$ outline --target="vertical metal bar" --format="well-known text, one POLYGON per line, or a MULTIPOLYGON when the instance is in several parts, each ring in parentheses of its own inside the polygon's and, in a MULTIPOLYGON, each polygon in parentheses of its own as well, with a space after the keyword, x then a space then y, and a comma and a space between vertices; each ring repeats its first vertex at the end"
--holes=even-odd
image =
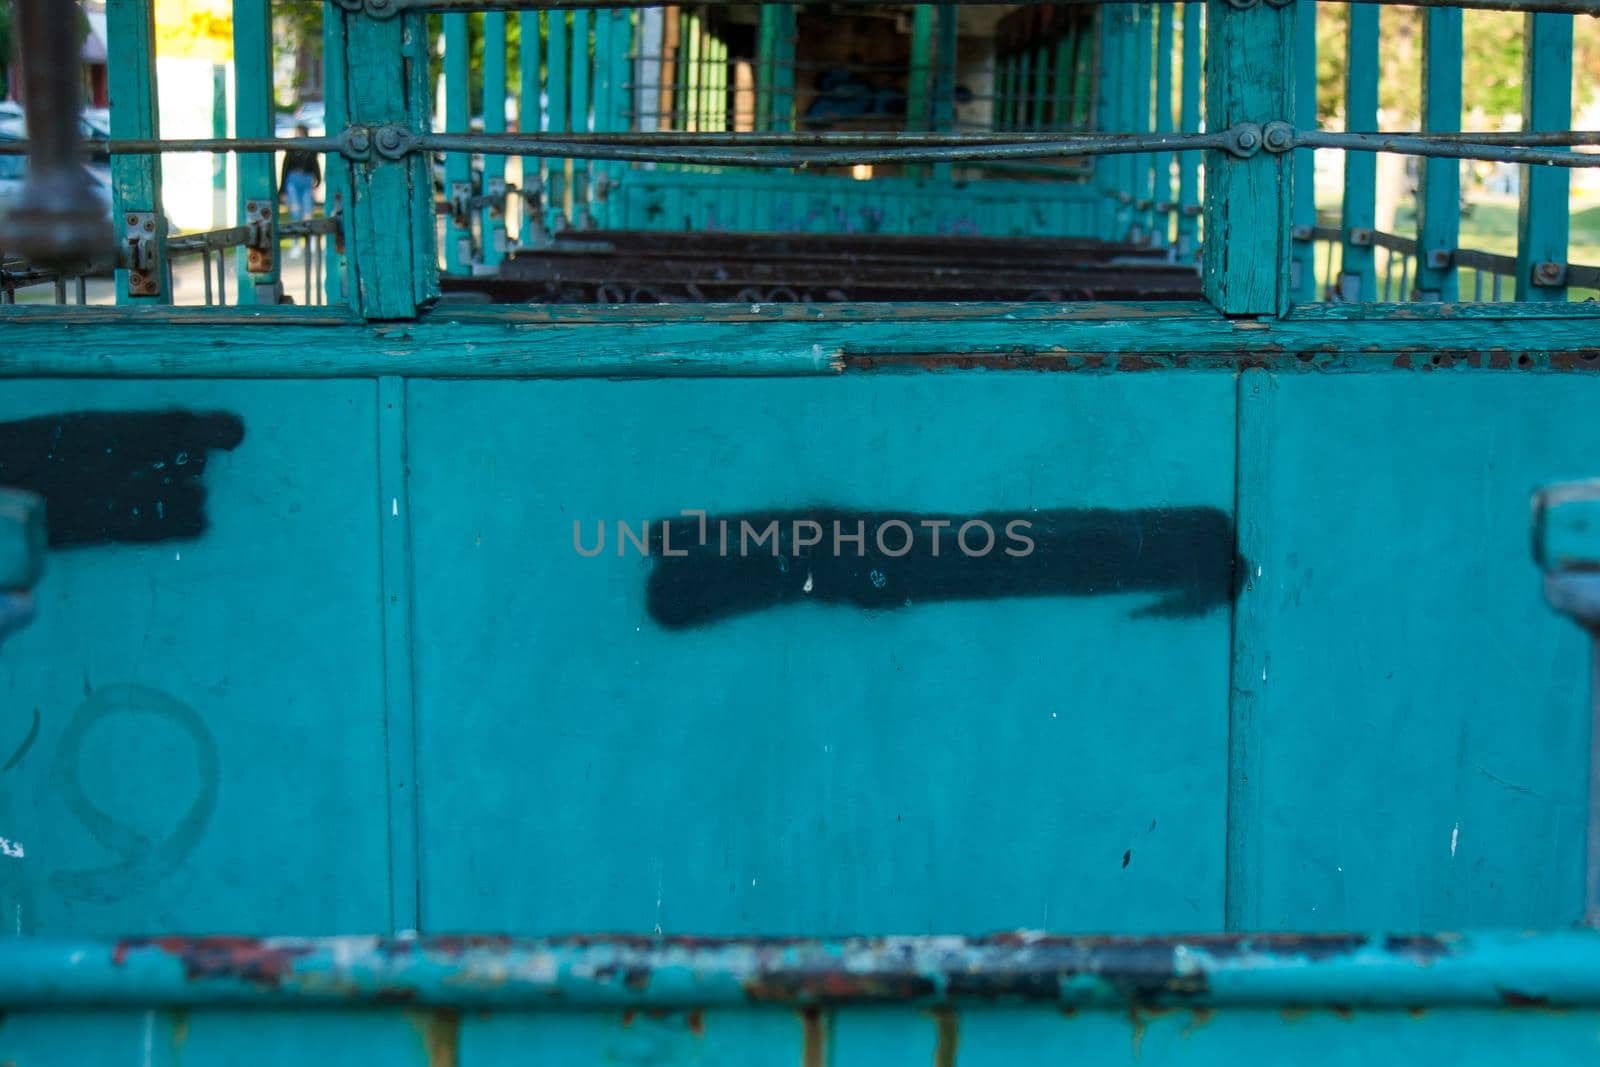
MULTIPOLYGON (((547 13, 547 77, 546 84, 547 114, 546 129, 551 132, 570 132, 569 107, 569 13, 561 10, 553 10, 547 13)), ((549 229, 559 228, 557 220, 567 220, 567 201, 570 185, 567 176, 571 161, 551 160, 547 169, 545 202, 549 229)))
MULTIPOLYGON (((470 28, 467 14, 444 14, 442 18, 444 45, 443 71, 445 104, 444 126, 447 132, 468 132, 470 121, 470 28)), ((468 272, 472 265, 471 224, 453 207, 463 195, 470 195, 471 157, 468 153, 450 152, 445 155, 445 196, 452 209, 446 217, 445 256, 446 270, 456 274, 468 272)))
MULTIPOLYGON (((1460 161, 1455 159, 1423 158, 1418 199, 1418 233, 1417 298, 1426 301, 1458 301, 1459 285, 1454 259, 1459 241, 1460 207, 1460 161)), ((1424 12, 1422 123, 1424 131, 1455 132, 1461 130, 1463 41, 1461 9, 1434 6, 1424 12)))
MULTIPOLYGON (((1138 46, 1139 4, 1117 5, 1121 18, 1119 38, 1120 65, 1117 73, 1118 121, 1117 130, 1134 130, 1138 121, 1139 94, 1136 83, 1139 75, 1138 46)), ((1118 210, 1117 240, 1127 240, 1136 236, 1135 202, 1138 195, 1139 160, 1137 154, 1123 154, 1115 157, 1120 166, 1117 188, 1118 210)))
MULTIPOLYGON (((1568 253, 1570 170, 1562 167, 1524 165, 1521 170, 1515 299, 1521 301, 1567 301, 1568 295, 1563 276, 1568 253)), ((1525 15, 1526 37, 1523 74, 1523 129, 1529 131, 1568 130, 1572 119, 1573 15, 1540 13, 1525 15)))
POLYGON ((774 82, 774 61, 778 28, 777 16, 778 8, 767 3, 759 8, 759 19, 757 49, 755 130, 759 132, 771 131, 772 126, 772 105, 774 82))
POLYGON ((1049 129, 1050 82, 1053 66, 1052 53, 1048 43, 1041 43, 1034 49, 1033 56, 1034 79, 1030 91, 1030 110, 1029 127, 1035 130, 1044 131, 1049 129))
POLYGON ((1053 89, 1051 108, 1051 129, 1060 131, 1072 129, 1073 124, 1073 109, 1076 103, 1075 71, 1074 66, 1075 50, 1080 34, 1081 24, 1074 22, 1069 29, 1058 36, 1053 43, 1054 58, 1053 89))
MULTIPOLYGON (((590 116, 591 82, 592 17, 589 9, 574 10, 572 18, 570 63, 570 129, 576 132, 592 131, 590 116)), ((589 209, 591 161, 584 159, 572 160, 572 181, 573 223, 580 228, 590 228, 593 216, 589 209)))
MULTIPOLYGON (((110 133, 115 138, 152 138, 158 136, 155 42, 152 5, 145 0, 107 0, 108 89, 111 97, 110 133)), ((145 290, 154 282, 155 294, 130 296, 129 271, 120 268, 114 273, 117 304, 171 303, 171 292, 167 284, 166 215, 161 205, 161 156, 153 155, 114 155, 111 160, 114 220, 126 226, 129 213, 151 213, 155 224, 154 268, 141 272, 145 290)))
MULTIPOLYGON (((231 157, 229 153, 218 152, 212 155, 213 185, 212 228, 222 228, 228 225, 229 214, 226 195, 228 169, 231 157)), ((214 64, 213 70, 212 137, 223 140, 228 134, 227 67, 221 64, 214 64)))
MULTIPOLYGON (((1130 129, 1141 134, 1150 132, 1152 124, 1152 57, 1155 4, 1137 4, 1134 37, 1134 78, 1133 93, 1134 124, 1130 129)), ((1153 225, 1153 159, 1151 153, 1145 152, 1133 156, 1133 186, 1134 210, 1132 234, 1140 242, 1148 241, 1153 225)))
MULTIPOLYGON (((1289 307, 1288 272, 1292 171, 1285 153, 1261 152, 1242 160, 1217 149, 1206 153, 1203 286, 1207 298, 1225 315, 1280 315, 1289 307)), ((1264 124, 1294 113, 1294 8, 1266 5, 1238 8, 1227 0, 1208 0, 1205 55, 1207 129, 1225 129, 1244 121, 1264 124)))
POLYGON ((217 286, 217 305, 227 305, 226 272, 227 254, 220 249, 217 254, 216 282, 217 286))
MULTIPOLYGON (((1297 302, 1311 302, 1317 300, 1316 255, 1313 233, 1316 223, 1315 182, 1315 149, 1301 148, 1293 152, 1293 190, 1290 280, 1291 298, 1297 302)), ((1295 102, 1294 125, 1300 129, 1315 129, 1317 125, 1316 75, 1317 71, 1317 23, 1318 3, 1295 3, 1295 102)))
POLYGON ((924 131, 930 128, 929 85, 932 72, 933 18, 934 7, 929 4, 918 4, 913 7, 910 64, 907 88, 907 129, 915 131, 924 131))
POLYGON ((1013 127, 1016 62, 1014 54, 1007 53, 997 59, 997 65, 993 106, 994 120, 993 125, 996 130, 1007 131, 1013 127))
MULTIPOLYGON (((1376 296, 1375 256, 1370 237, 1376 221, 1376 153, 1347 150, 1344 161, 1345 188, 1342 215, 1343 244, 1339 280, 1340 295, 1347 300, 1372 301, 1376 296)), ((1378 129, 1378 99, 1380 11, 1377 5, 1353 4, 1348 7, 1349 17, 1346 94, 1346 129, 1351 132, 1375 133, 1378 129)))
MULTIPOLYGON (((324 76, 324 129, 332 136, 348 126, 346 58, 342 34, 343 24, 337 19, 324 17, 322 32, 324 76)), ((341 227, 348 227, 349 216, 346 210, 350 201, 351 165, 340 153, 328 153, 324 156, 323 177, 324 214, 331 216, 339 214, 341 227)), ((331 250, 325 247, 322 263, 324 302, 344 303, 351 298, 345 291, 346 255, 339 249, 343 241, 336 240, 331 250)), ((429 187, 431 197, 431 173, 429 187)))
POLYGON ((213 303, 213 291, 211 257, 210 251, 202 248, 200 256, 203 274, 204 304, 210 307, 213 303))
POLYGON ((76 303, 84 306, 87 302, 86 277, 80 274, 75 279, 76 299, 76 303))
POLYGON ((65 275, 57 273, 53 279, 54 301, 55 305, 65 305, 66 301, 66 280, 65 275))
MULTIPOLYGON (((428 153, 411 153, 395 160, 375 150, 368 159, 351 165, 351 197, 344 207, 350 277, 346 285, 352 307, 368 319, 402 319, 414 317, 419 307, 437 298, 437 224, 434 209, 432 161, 428 153)), ((339 20, 339 39, 344 49, 345 98, 351 123, 379 130, 392 124, 417 134, 425 128, 431 95, 429 88, 430 42, 423 14, 405 13, 382 19, 325 5, 324 17, 339 20)))
MULTIPOLYGON (((272 38, 270 0, 235 0, 233 7, 233 32, 235 75, 235 132, 240 138, 272 137, 274 133, 272 38)), ((261 209, 256 219, 249 220, 266 226, 269 232, 264 246, 269 262, 252 264, 249 248, 238 249, 239 304, 276 304, 283 294, 279 271, 281 255, 277 232, 278 185, 275 179, 275 155, 264 153, 248 153, 238 157, 239 180, 237 218, 248 219, 247 205, 253 202, 261 209)))
MULTIPOLYGON (((1190 134, 1200 132, 1202 30, 1202 16, 1206 5, 1198 0, 1188 0, 1183 9, 1180 127, 1182 132, 1190 134)), ((1189 151, 1178 154, 1178 258, 1185 262, 1193 261, 1198 243, 1200 199, 1199 181, 1200 153, 1189 151)))
MULTIPOLYGON (((1117 72, 1120 68, 1121 43, 1120 30, 1123 22, 1122 5, 1105 5, 1095 9, 1098 60, 1097 69, 1095 128, 1103 132, 1119 132, 1121 115, 1118 99, 1117 72)), ((1117 238, 1117 221, 1118 180, 1121 174, 1121 164, 1117 157, 1100 155, 1092 157, 1094 185, 1100 195, 1098 201, 1100 224, 1095 228, 1103 239, 1117 238)))
MULTIPOLYGON (((1174 128, 1172 103, 1173 23, 1174 12, 1169 4, 1158 3, 1151 6, 1157 21, 1156 32, 1155 110, 1154 129, 1157 134, 1171 134, 1174 128)), ((1172 216, 1174 206, 1172 186, 1172 152, 1158 152, 1153 155, 1153 236, 1155 245, 1164 247, 1170 244, 1172 216)))
MULTIPOLYGON (((484 132, 488 134, 505 133, 507 126, 506 108, 507 90, 507 15, 502 12, 488 12, 483 17, 484 132)), ((495 192, 504 189, 506 173, 506 156, 491 152, 484 157, 483 195, 496 198, 481 210, 480 229, 482 236, 481 260, 488 267, 497 266, 503 258, 506 244, 506 199, 495 192)))

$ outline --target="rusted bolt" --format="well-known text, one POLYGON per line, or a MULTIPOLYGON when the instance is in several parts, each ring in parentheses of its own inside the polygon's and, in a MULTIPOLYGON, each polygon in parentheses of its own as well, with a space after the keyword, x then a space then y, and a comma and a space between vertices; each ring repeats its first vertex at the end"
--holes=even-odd
POLYGON ((1559 287, 1565 284, 1566 272, 1566 264, 1552 261, 1542 261, 1534 264, 1532 270, 1532 281, 1534 285, 1542 287, 1559 287))
POLYGON ((1285 152, 1294 146, 1294 132, 1291 125, 1278 119, 1265 124, 1263 146, 1270 152, 1278 153, 1285 152))
POLYGON ((1366 227, 1350 227, 1347 232, 1346 240, 1348 244, 1358 247, 1368 247, 1374 244, 1374 232, 1372 228, 1366 227))
POLYGON ((1429 249, 1426 258, 1427 266, 1431 269, 1439 270, 1448 269, 1452 264, 1455 250, 1449 249, 1429 249))

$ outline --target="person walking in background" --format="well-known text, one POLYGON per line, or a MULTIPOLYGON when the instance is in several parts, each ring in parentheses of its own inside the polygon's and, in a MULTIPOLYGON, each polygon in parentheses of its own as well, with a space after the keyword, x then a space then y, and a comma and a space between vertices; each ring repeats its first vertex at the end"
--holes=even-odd
MULTIPOLYGON (((317 154, 308 150, 290 148, 285 153, 280 188, 280 199, 285 201, 292 219, 303 220, 311 217, 313 210, 313 189, 321 184, 321 174, 317 154)), ((301 123, 295 127, 295 136, 302 138, 309 135, 308 128, 301 123)))

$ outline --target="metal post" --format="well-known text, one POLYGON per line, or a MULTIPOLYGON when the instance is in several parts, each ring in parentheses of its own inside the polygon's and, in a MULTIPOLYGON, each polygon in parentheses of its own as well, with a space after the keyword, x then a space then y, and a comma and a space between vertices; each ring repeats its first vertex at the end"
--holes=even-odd
MULTIPOLYGON (((1524 301, 1566 301, 1565 269, 1568 253, 1570 171, 1563 167, 1521 167, 1515 300, 1524 301)), ((1523 129, 1530 131, 1569 129, 1572 115, 1573 15, 1531 14, 1525 16, 1526 34, 1523 77, 1523 129)))
MULTIPOLYGON (((523 11, 518 14, 519 26, 519 130, 523 132, 541 132, 545 129, 541 99, 541 45, 540 22, 544 15, 538 11, 523 11)), ((542 244, 544 239, 543 200, 545 188, 541 158, 526 154, 521 160, 520 196, 522 207, 517 235, 518 243, 524 247, 542 244)))
MULTIPOLYGON (((1152 127, 1152 56, 1155 4, 1137 4, 1133 39, 1134 55, 1133 78, 1133 124, 1128 129, 1141 134, 1149 133, 1152 127)), ((1142 243, 1149 241, 1153 223, 1153 159, 1151 153, 1145 152, 1132 156, 1133 176, 1132 191, 1134 212, 1130 232, 1133 239, 1142 243)))
MULTIPOLYGON (((547 112, 546 130, 550 132, 567 132, 571 130, 569 115, 569 16, 566 11, 553 10, 547 13, 547 78, 546 82, 547 112)), ((547 229, 558 229, 569 220, 567 200, 570 189, 568 177, 571 160, 551 160, 547 169, 545 205, 547 212, 547 229)))
MULTIPOLYGON (((943 4, 936 8, 936 35, 935 64, 932 92, 932 129, 943 132, 953 129, 955 124, 955 86, 957 70, 958 30, 958 13, 955 5, 943 4)), ((949 181, 952 174, 951 164, 938 164, 932 169, 936 180, 949 181)))
POLYGON ((777 32, 775 42, 775 79, 773 99, 773 132, 792 132, 794 123, 795 71, 797 32, 797 11, 792 5, 783 5, 777 8, 777 32))
MULTIPOLYGON (((1459 285, 1454 259, 1459 241, 1460 201, 1460 160, 1429 157, 1421 161, 1422 170, 1418 201, 1418 240, 1417 299, 1427 301, 1458 301, 1459 285)), ((1455 8, 1430 8, 1424 15, 1422 126, 1425 131, 1456 132, 1461 129, 1462 93, 1462 12, 1455 8)))
MULTIPOLYGON (((1373 234, 1376 218, 1376 153, 1361 151, 1346 151, 1344 163, 1345 185, 1341 227, 1343 244, 1338 289, 1342 300, 1374 301, 1377 297, 1373 234)), ((1380 9, 1377 5, 1351 4, 1348 9, 1350 19, 1346 71, 1346 129, 1351 132, 1376 132, 1378 128, 1378 96, 1380 9)))
MULTIPOLYGON (((277 226, 278 185, 275 172, 276 156, 265 153, 250 153, 239 156, 238 217, 242 224, 260 225, 265 232, 262 240, 238 251, 238 299, 241 304, 275 304, 282 301, 277 226)), ((235 79, 235 132, 240 138, 274 136, 271 0, 235 0, 233 8, 235 79)))
MULTIPOLYGON (((570 62, 570 130, 578 132, 591 132, 590 109, 591 99, 590 62, 592 39, 590 10, 578 9, 572 14, 570 62)), ((571 160, 572 183, 570 192, 573 224, 579 228, 590 228, 593 220, 589 205, 591 164, 588 159, 571 160)))
MULTIPOLYGON (((136 270, 118 269, 114 280, 117 304, 171 303, 171 291, 167 283, 166 216, 161 203, 161 156, 153 155, 114 155, 111 161, 113 188, 113 217, 114 233, 124 241, 136 270)), ((109 0, 107 7, 108 88, 111 98, 110 133, 117 138, 150 138, 158 135, 154 24, 152 6, 144 0, 109 0)))

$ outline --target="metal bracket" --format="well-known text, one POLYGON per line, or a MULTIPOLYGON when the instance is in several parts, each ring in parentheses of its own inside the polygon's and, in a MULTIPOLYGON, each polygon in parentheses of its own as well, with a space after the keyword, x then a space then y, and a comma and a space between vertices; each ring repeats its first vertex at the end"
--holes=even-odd
POLYGON ((119 264, 127 269, 127 295, 131 297, 157 296, 161 294, 161 275, 156 253, 156 235, 157 217, 154 211, 134 211, 124 213, 123 239, 119 264))
POLYGON ((1260 151, 1263 143, 1263 134, 1261 124, 1250 122, 1236 124, 1226 131, 1227 143, 1225 150, 1238 158, 1250 158, 1260 151))
POLYGON ((462 230, 470 227, 470 213, 472 209, 471 181, 452 181, 449 186, 448 206, 453 223, 462 230))
POLYGON ((507 182, 499 177, 488 179, 485 192, 482 199, 491 219, 501 219, 505 213, 505 204, 508 194, 507 182))
POLYGON ((1357 247, 1369 247, 1374 245, 1374 230, 1367 227, 1350 227, 1347 231, 1345 240, 1347 244, 1357 247))
POLYGON ((340 134, 340 154, 351 161, 364 161, 370 158, 372 144, 371 133, 367 126, 351 125, 340 134))
POLYGON ((1437 248, 1427 250, 1425 258, 1426 265, 1429 269, 1440 270, 1448 269, 1453 265, 1455 257, 1455 249, 1448 249, 1437 248))
POLYGON ((246 224, 248 228, 246 271, 253 274, 271 273, 275 263, 276 253, 275 228, 275 207, 270 201, 248 200, 245 207, 246 224))
POLYGON ((1558 288, 1566 286, 1567 264, 1551 261, 1542 261, 1534 264, 1531 269, 1531 284, 1536 287, 1549 288, 1558 288))
POLYGON ((1300 225, 1291 226, 1290 236, 1293 241, 1308 242, 1314 240, 1314 228, 1310 226, 1300 225))

